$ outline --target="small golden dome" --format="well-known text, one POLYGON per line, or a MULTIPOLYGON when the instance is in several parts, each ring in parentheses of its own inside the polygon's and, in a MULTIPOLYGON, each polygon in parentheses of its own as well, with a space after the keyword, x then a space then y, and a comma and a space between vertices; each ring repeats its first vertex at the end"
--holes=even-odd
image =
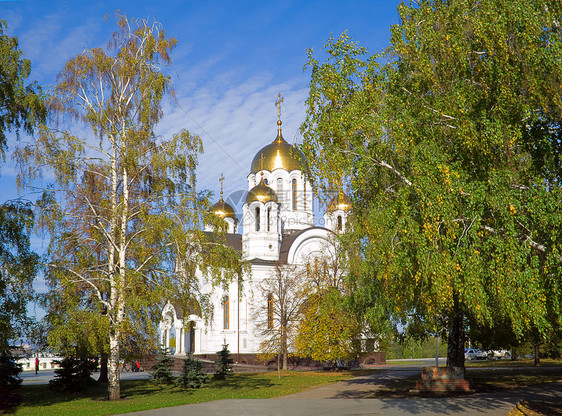
POLYGON ((221 175, 219 179, 220 183, 220 200, 210 207, 210 212, 215 214, 224 219, 228 217, 229 218, 236 219, 234 210, 231 205, 223 201, 223 188, 224 176, 221 172, 221 175))
POLYGON ((332 199, 328 205, 327 212, 333 212, 337 210, 341 210, 347 212, 351 210, 352 204, 351 198, 347 195, 341 191, 332 199))
POLYGON ((210 211, 211 212, 215 214, 224 219, 228 217, 229 218, 236 219, 235 212, 232 206, 227 203, 223 201, 222 196, 221 198, 218 202, 211 206, 210 211))
POLYGON ((260 183, 250 190, 247 195, 246 199, 246 203, 250 204, 255 201, 259 201, 265 203, 271 201, 277 202, 277 197, 276 193, 273 189, 266 185, 262 177, 260 183))
POLYGON ((262 148, 254 157, 251 166, 251 173, 257 173, 262 170, 266 170, 271 172, 276 169, 282 168, 288 171, 297 170, 301 170, 304 156, 299 150, 285 141, 281 133, 281 128, 279 127, 276 139, 270 144, 262 148))

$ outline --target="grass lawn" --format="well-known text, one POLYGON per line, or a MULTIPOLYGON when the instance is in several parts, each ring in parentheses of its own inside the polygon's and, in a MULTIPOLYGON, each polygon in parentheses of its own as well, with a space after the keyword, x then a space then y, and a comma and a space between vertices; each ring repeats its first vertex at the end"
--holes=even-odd
MULTIPOLYGON (((534 359, 521 359, 513 360, 499 359, 497 360, 477 360, 465 361, 465 365, 467 368, 490 367, 534 367, 534 359)), ((541 361, 541 366, 536 368, 549 367, 562 367, 562 359, 552 359, 542 358, 541 361)))
POLYGON ((477 391, 491 391, 500 389, 521 387, 538 384, 560 381, 562 380, 562 367, 531 367, 533 368, 513 369, 482 369, 474 368, 466 370, 465 377, 472 380, 473 388, 477 391))
MULTIPOLYGON (((310 388, 335 382, 364 374, 364 371, 323 372, 313 371, 307 372, 283 371, 279 380, 277 372, 244 374, 235 374, 225 381, 212 381, 210 387, 197 390, 184 390, 173 387, 161 387, 152 385, 148 380, 121 381, 122 400, 114 402, 105 400, 107 393, 107 386, 93 386, 87 393, 77 394, 66 394, 53 392, 47 385, 37 385, 23 386, 21 390, 22 402, 15 410, 15 415, 98 415, 107 415, 216 400, 227 399, 264 399, 296 393, 310 388)), ((370 369, 367 373, 374 373, 370 369)))

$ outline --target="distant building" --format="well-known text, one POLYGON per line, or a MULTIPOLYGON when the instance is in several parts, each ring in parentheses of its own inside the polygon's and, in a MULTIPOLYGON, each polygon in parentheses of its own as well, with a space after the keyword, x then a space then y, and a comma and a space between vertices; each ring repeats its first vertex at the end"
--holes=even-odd
POLYGON ((33 354, 28 354, 24 357, 18 358, 16 361, 17 363, 22 364, 23 371, 35 371, 35 358, 37 357, 39 360, 39 370, 47 370, 56 369, 60 368, 60 362, 63 358, 53 354, 45 353, 37 353, 33 354))

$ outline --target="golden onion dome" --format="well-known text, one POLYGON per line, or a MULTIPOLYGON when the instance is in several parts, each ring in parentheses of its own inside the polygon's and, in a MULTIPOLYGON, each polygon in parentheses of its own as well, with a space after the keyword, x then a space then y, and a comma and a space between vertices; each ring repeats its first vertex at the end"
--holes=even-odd
POLYGON ((347 212, 351 210, 352 204, 351 198, 347 195, 341 191, 332 199, 328 205, 327 212, 333 212, 337 210, 341 210, 347 212))
POLYGON ((270 202, 270 201, 277 202, 277 197, 276 193, 273 189, 266 185, 262 177, 260 183, 251 189, 248 193, 246 199, 246 203, 250 204, 255 201, 259 201, 263 203, 270 202))
POLYGON ((229 218, 236 219, 235 212, 232 206, 227 203, 223 201, 222 197, 221 195, 221 199, 216 203, 210 207, 210 212, 215 214, 224 219, 229 218))
POLYGON ((278 131, 276 139, 270 144, 262 148, 254 157, 251 166, 251 173, 257 173, 263 170, 272 171, 279 168, 289 171, 296 170, 302 170, 303 160, 304 156, 299 150, 285 141, 281 133, 281 122, 279 119, 278 124, 278 131))

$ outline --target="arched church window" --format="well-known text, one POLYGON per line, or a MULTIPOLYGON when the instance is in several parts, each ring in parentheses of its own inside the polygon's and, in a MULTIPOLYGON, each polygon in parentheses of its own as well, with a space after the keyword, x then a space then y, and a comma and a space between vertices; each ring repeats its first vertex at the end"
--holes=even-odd
POLYGON ((223 329, 228 330, 229 328, 229 317, 230 319, 229 311, 230 307, 229 302, 229 297, 225 296, 223 300, 223 329))
POLYGON ((279 203, 282 204, 283 202, 283 182, 282 178, 278 178, 277 181, 277 194, 279 203))
POLYGON ((342 230, 342 216, 340 215, 338 215, 337 220, 337 230, 340 231, 342 230))
POLYGON ((292 179, 292 208, 293 210, 297 210, 297 181, 294 177, 294 179, 292 179))
POLYGON ((270 225, 270 220, 271 208, 267 208, 266 213, 266 226, 267 232, 270 232, 271 224, 270 225))
POLYGON ((273 296, 269 293, 267 300, 267 320, 268 318, 267 324, 267 328, 269 329, 273 329, 273 296))
POLYGON ((260 208, 258 207, 256 207, 255 212, 255 229, 256 231, 260 231, 260 220, 261 222, 260 213, 260 208))
POLYGON ((306 177, 303 184, 303 196, 304 208, 305 212, 307 208, 306 202, 307 200, 306 187, 306 177))

